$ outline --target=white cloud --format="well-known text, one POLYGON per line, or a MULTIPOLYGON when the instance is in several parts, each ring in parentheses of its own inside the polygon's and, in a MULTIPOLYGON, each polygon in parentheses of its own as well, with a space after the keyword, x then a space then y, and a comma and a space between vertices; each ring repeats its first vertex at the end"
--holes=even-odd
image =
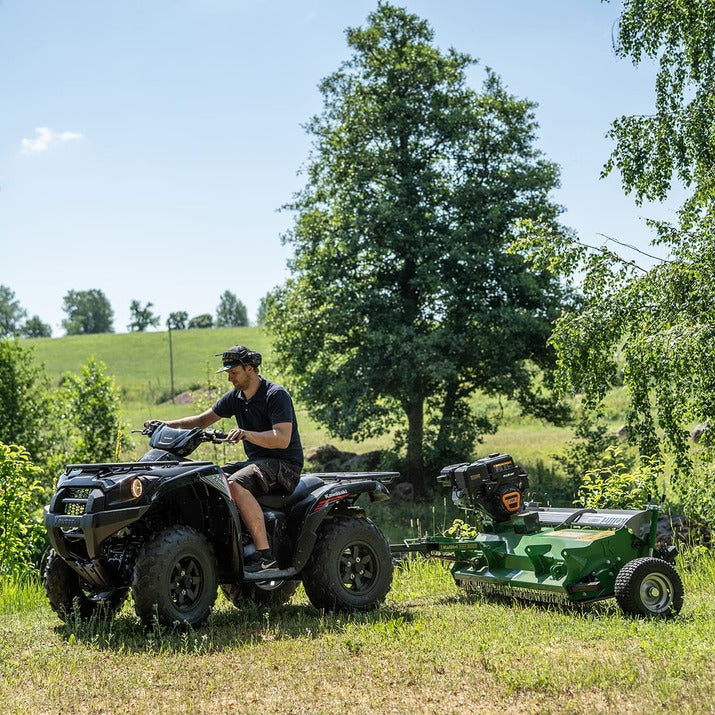
POLYGON ((21 139, 22 154, 30 154, 42 152, 48 149, 51 144, 55 142, 65 142, 79 139, 84 136, 80 133, 67 131, 63 132, 56 132, 47 127, 38 127, 36 130, 36 137, 31 139, 25 138, 21 139))

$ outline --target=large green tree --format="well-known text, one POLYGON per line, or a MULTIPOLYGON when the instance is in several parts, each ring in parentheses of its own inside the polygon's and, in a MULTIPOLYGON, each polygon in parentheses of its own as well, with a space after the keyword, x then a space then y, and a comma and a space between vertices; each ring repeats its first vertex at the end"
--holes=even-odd
POLYGON ((62 325, 68 335, 103 333, 113 332, 113 311, 109 302, 104 293, 99 289, 92 289, 84 291, 77 291, 71 290, 63 297, 63 309, 68 317, 62 321, 62 325))
POLYGON ((504 253, 516 219, 533 217, 555 228, 559 209, 548 197, 558 180, 557 166, 545 160, 535 146, 534 104, 509 94, 495 74, 488 70, 481 92, 467 86, 466 72, 475 60, 454 50, 444 52, 433 45, 433 31, 423 19, 387 3, 380 3, 364 27, 346 31, 352 57, 320 84, 324 109, 306 125, 314 140, 305 186, 289 207, 297 213, 294 226, 285 239, 294 246, 291 279, 270 298, 267 324, 275 335, 275 349, 295 388, 314 416, 339 436, 360 439, 406 424, 407 472, 417 489, 424 488, 426 443, 442 457, 470 459, 478 425, 467 401, 475 389, 516 397, 529 411, 554 416, 552 401, 535 386, 535 372, 551 363, 546 341, 562 301, 561 289, 548 273, 529 271, 520 257, 504 253))

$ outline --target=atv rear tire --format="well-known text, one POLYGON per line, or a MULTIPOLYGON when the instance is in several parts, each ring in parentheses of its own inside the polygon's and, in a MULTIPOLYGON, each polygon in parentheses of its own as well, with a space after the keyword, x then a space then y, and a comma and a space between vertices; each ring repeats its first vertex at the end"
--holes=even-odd
POLYGON ((393 567, 389 545, 379 528, 367 518, 342 517, 327 521, 323 524, 312 554, 302 574, 306 595, 316 608, 351 611, 365 611, 376 607, 385 597, 391 586, 393 567))
POLYGON ((669 618, 679 613, 683 603, 683 587, 681 579, 676 570, 664 560, 651 557, 642 557, 629 562, 618 573, 615 583, 615 597, 624 613, 639 616, 653 616, 669 618))
POLYGON ((217 596, 217 575, 216 561, 211 546, 205 537, 195 529, 185 526, 175 526, 160 531, 144 544, 135 563, 132 587, 135 611, 144 625, 151 625, 156 616, 162 625, 171 625, 177 622, 183 625, 199 626, 208 616, 217 596))
POLYGON ((63 621, 67 621, 76 615, 81 619, 100 618, 111 618, 119 611, 126 598, 128 589, 124 588, 107 591, 98 591, 83 580, 55 551, 51 550, 45 563, 43 571, 43 578, 46 594, 52 608, 63 621))
POLYGON ((271 607, 283 605, 288 602, 298 588, 300 581, 268 581, 237 584, 221 583, 221 589, 228 600, 239 609, 247 603, 253 603, 271 607))

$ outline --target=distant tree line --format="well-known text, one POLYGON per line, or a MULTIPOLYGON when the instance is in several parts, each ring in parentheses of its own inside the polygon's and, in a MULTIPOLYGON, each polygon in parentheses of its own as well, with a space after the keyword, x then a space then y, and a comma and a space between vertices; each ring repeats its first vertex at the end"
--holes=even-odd
MULTIPOLYGON (((67 317, 61 321, 67 335, 114 333, 114 312, 108 299, 101 289, 78 290, 71 290, 63 297, 63 309, 67 317)), ((186 311, 170 312, 165 324, 167 328, 173 330, 219 327, 244 327, 250 325, 246 305, 227 289, 220 297, 215 316, 209 313, 205 313, 190 317, 186 311)), ((0 339, 10 337, 52 337, 52 328, 38 316, 27 317, 27 312, 16 298, 13 290, 0 284, 0 339)), ((160 326, 161 316, 154 313, 152 301, 142 304, 139 300, 132 300, 130 306, 130 321, 126 328, 131 332, 140 332, 160 326)), ((258 324, 262 324, 262 311, 259 310, 258 324)))

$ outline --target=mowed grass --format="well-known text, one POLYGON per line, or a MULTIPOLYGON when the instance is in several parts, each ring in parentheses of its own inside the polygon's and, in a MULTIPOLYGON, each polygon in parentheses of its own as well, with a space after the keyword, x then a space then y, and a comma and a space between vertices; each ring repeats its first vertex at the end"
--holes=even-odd
POLYGON ((62 624, 46 605, 34 605, 24 612, 8 612, 0 590, 0 713, 45 713, 328 713, 713 713, 712 684, 715 673, 715 618, 711 604, 715 595, 715 560, 706 554, 683 570, 687 598, 682 613, 671 621, 626 619, 613 601, 603 601, 584 611, 506 601, 492 602, 461 595, 440 562, 416 560, 396 570, 392 589, 384 606, 368 614, 336 615, 313 609, 301 588, 288 605, 269 610, 250 605, 237 610, 221 597, 206 626, 193 631, 143 630, 128 603, 115 621, 62 624))

